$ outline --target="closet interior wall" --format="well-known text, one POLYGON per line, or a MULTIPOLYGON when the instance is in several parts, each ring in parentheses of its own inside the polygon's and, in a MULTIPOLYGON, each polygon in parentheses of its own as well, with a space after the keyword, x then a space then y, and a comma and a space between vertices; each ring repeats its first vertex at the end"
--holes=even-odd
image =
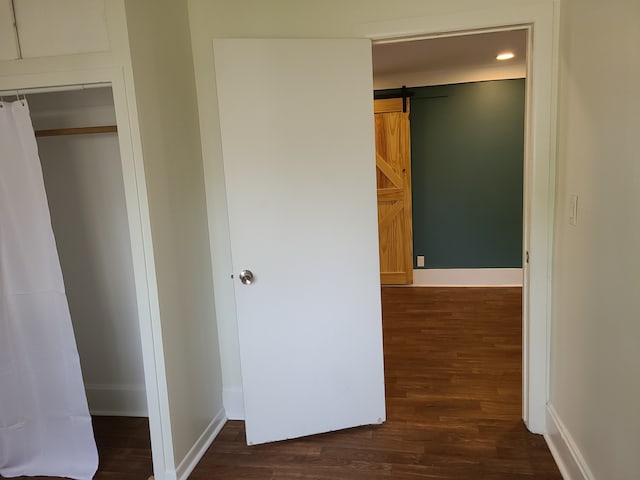
MULTIPOLYGON (((37 141, 48 201, 81 363, 91 415, 147 416, 144 376, 130 241, 124 193, 124 188, 117 133, 97 133, 38 137, 37 141)), ((27 94, 35 131, 117 124, 111 88, 93 88, 83 90, 27 94)))

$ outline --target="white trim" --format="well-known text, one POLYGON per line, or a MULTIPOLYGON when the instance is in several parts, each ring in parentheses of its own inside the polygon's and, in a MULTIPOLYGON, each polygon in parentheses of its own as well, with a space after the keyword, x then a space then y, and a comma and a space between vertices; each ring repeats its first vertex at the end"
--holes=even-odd
POLYGON ((374 41, 399 41, 417 36, 432 37, 446 35, 465 34, 493 29, 511 30, 521 28, 528 28, 529 67, 527 85, 528 102, 526 111, 524 225, 523 252, 530 252, 529 264, 525 264, 523 296, 523 418, 528 429, 535 433, 544 433, 548 389, 551 252, 553 224, 555 153, 555 123, 557 72, 558 59, 556 2, 551 0, 534 4, 511 7, 470 10, 455 13, 360 24, 354 28, 354 36, 368 38, 374 41))
POLYGON ((478 286, 523 286, 523 268, 480 268, 478 269, 413 269, 413 286, 469 287, 478 286))
POLYGON ((462 34, 485 33, 517 30, 545 15, 548 5, 542 4, 527 5, 515 7, 472 9, 449 14, 411 17, 378 22, 360 24, 355 29, 355 36, 367 38, 382 43, 393 43, 408 40, 422 40, 436 37, 439 38, 455 36, 462 34))
POLYGON ((224 410, 222 408, 216 415, 180 463, 174 473, 168 472, 165 478, 168 480, 186 480, 194 469, 227 421, 224 410))
MULTIPOLYGON (((125 181, 125 192, 128 207, 131 200, 132 209, 136 200, 138 209, 134 218, 139 218, 139 222, 134 225, 136 229, 136 243, 143 243, 138 248, 139 255, 134 257, 134 274, 136 274, 135 263, 140 262, 138 274, 145 283, 145 294, 148 302, 145 317, 140 319, 140 327, 149 420, 153 467, 155 480, 165 480, 165 472, 175 469, 175 463, 166 372, 158 287, 156 274, 149 207, 136 98, 132 69, 124 69, 125 75, 122 85, 114 85, 113 90, 121 150, 125 141, 124 134, 129 133, 126 142, 131 159, 126 166, 130 186, 125 181), (120 134, 120 124, 126 122, 127 131, 120 134), (122 119, 118 113, 122 111, 122 119), (152 385, 148 384, 151 377, 152 385)), ((125 173, 125 164, 123 158, 123 176, 125 173)), ((131 236, 133 240, 133 231, 130 225, 131 236)))
POLYGON ((85 384, 85 390, 91 415, 102 416, 117 416, 148 417, 148 413, 146 401, 146 390, 144 384, 85 384))
POLYGON ((34 94, 49 93, 67 91, 78 91, 95 88, 111 88, 111 83, 107 82, 100 82, 96 83, 84 84, 79 85, 59 86, 51 87, 33 88, 9 90, 0 91, 0 96, 14 96, 34 94))
POLYGON ((587 465, 578 447, 561 420, 552 405, 548 404, 546 409, 547 415, 547 432, 544 436, 554 459, 561 473, 564 480, 595 480, 595 477, 587 465))
MULTIPOLYGON (((439 31, 437 32, 433 31, 421 33, 408 33, 387 36, 385 35, 379 38, 363 33, 365 37, 374 39, 377 44, 401 43, 408 40, 415 41, 426 40, 434 38, 446 38, 459 36, 462 32, 465 34, 505 32, 523 29, 522 25, 516 22, 512 25, 507 25, 495 27, 471 27, 467 30, 453 29, 439 31)), ((407 25, 407 19, 403 19, 399 21, 393 20, 389 22, 378 22, 371 24, 360 25, 363 32, 368 32, 370 25, 381 25, 386 26, 391 23, 407 25)), ((430 19, 433 17, 412 17, 412 20, 416 20, 421 23, 426 19, 430 19)), ((412 25, 408 28, 416 27, 416 31, 420 31, 421 27, 412 25)), ((452 17, 451 15, 436 17, 439 19, 452 17)))
POLYGON ((227 418, 231 420, 245 420, 244 400, 242 388, 236 388, 223 388, 223 403, 227 418))

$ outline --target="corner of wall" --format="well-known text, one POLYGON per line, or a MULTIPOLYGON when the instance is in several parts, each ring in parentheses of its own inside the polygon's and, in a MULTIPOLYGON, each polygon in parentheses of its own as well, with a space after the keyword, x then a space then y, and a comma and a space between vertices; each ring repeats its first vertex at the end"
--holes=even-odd
POLYGON ((245 420, 245 414, 243 392, 242 388, 227 388, 225 387, 223 391, 223 401, 226 414, 228 419, 233 420, 245 420))
POLYGON ((587 465, 578 447, 554 408, 551 404, 547 404, 546 413, 547 432, 544 437, 564 479, 567 480, 595 480, 594 476, 587 465))
POLYGON ((199 438, 185 456, 176 469, 175 473, 172 477, 178 480, 187 480, 189 476, 223 427, 227 420, 224 409, 220 409, 199 438))

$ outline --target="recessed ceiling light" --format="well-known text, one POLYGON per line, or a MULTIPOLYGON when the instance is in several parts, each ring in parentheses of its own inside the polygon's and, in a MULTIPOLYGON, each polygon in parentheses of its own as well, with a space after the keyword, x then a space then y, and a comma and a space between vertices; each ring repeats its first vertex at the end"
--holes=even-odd
POLYGON ((514 56, 515 56, 513 52, 504 52, 499 54, 498 54, 496 58, 498 60, 506 60, 514 58, 514 56))

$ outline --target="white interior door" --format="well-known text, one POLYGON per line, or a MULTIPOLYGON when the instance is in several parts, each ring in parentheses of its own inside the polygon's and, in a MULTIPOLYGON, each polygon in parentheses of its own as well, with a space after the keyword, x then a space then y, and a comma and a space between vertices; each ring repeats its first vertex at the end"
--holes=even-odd
POLYGON ((368 40, 298 40, 227 39, 214 41, 215 63, 231 236, 248 444, 256 444, 380 422, 385 420, 384 384, 379 274, 371 56, 371 48, 368 40), (244 286, 237 275, 245 269, 253 271, 255 282, 244 286))

